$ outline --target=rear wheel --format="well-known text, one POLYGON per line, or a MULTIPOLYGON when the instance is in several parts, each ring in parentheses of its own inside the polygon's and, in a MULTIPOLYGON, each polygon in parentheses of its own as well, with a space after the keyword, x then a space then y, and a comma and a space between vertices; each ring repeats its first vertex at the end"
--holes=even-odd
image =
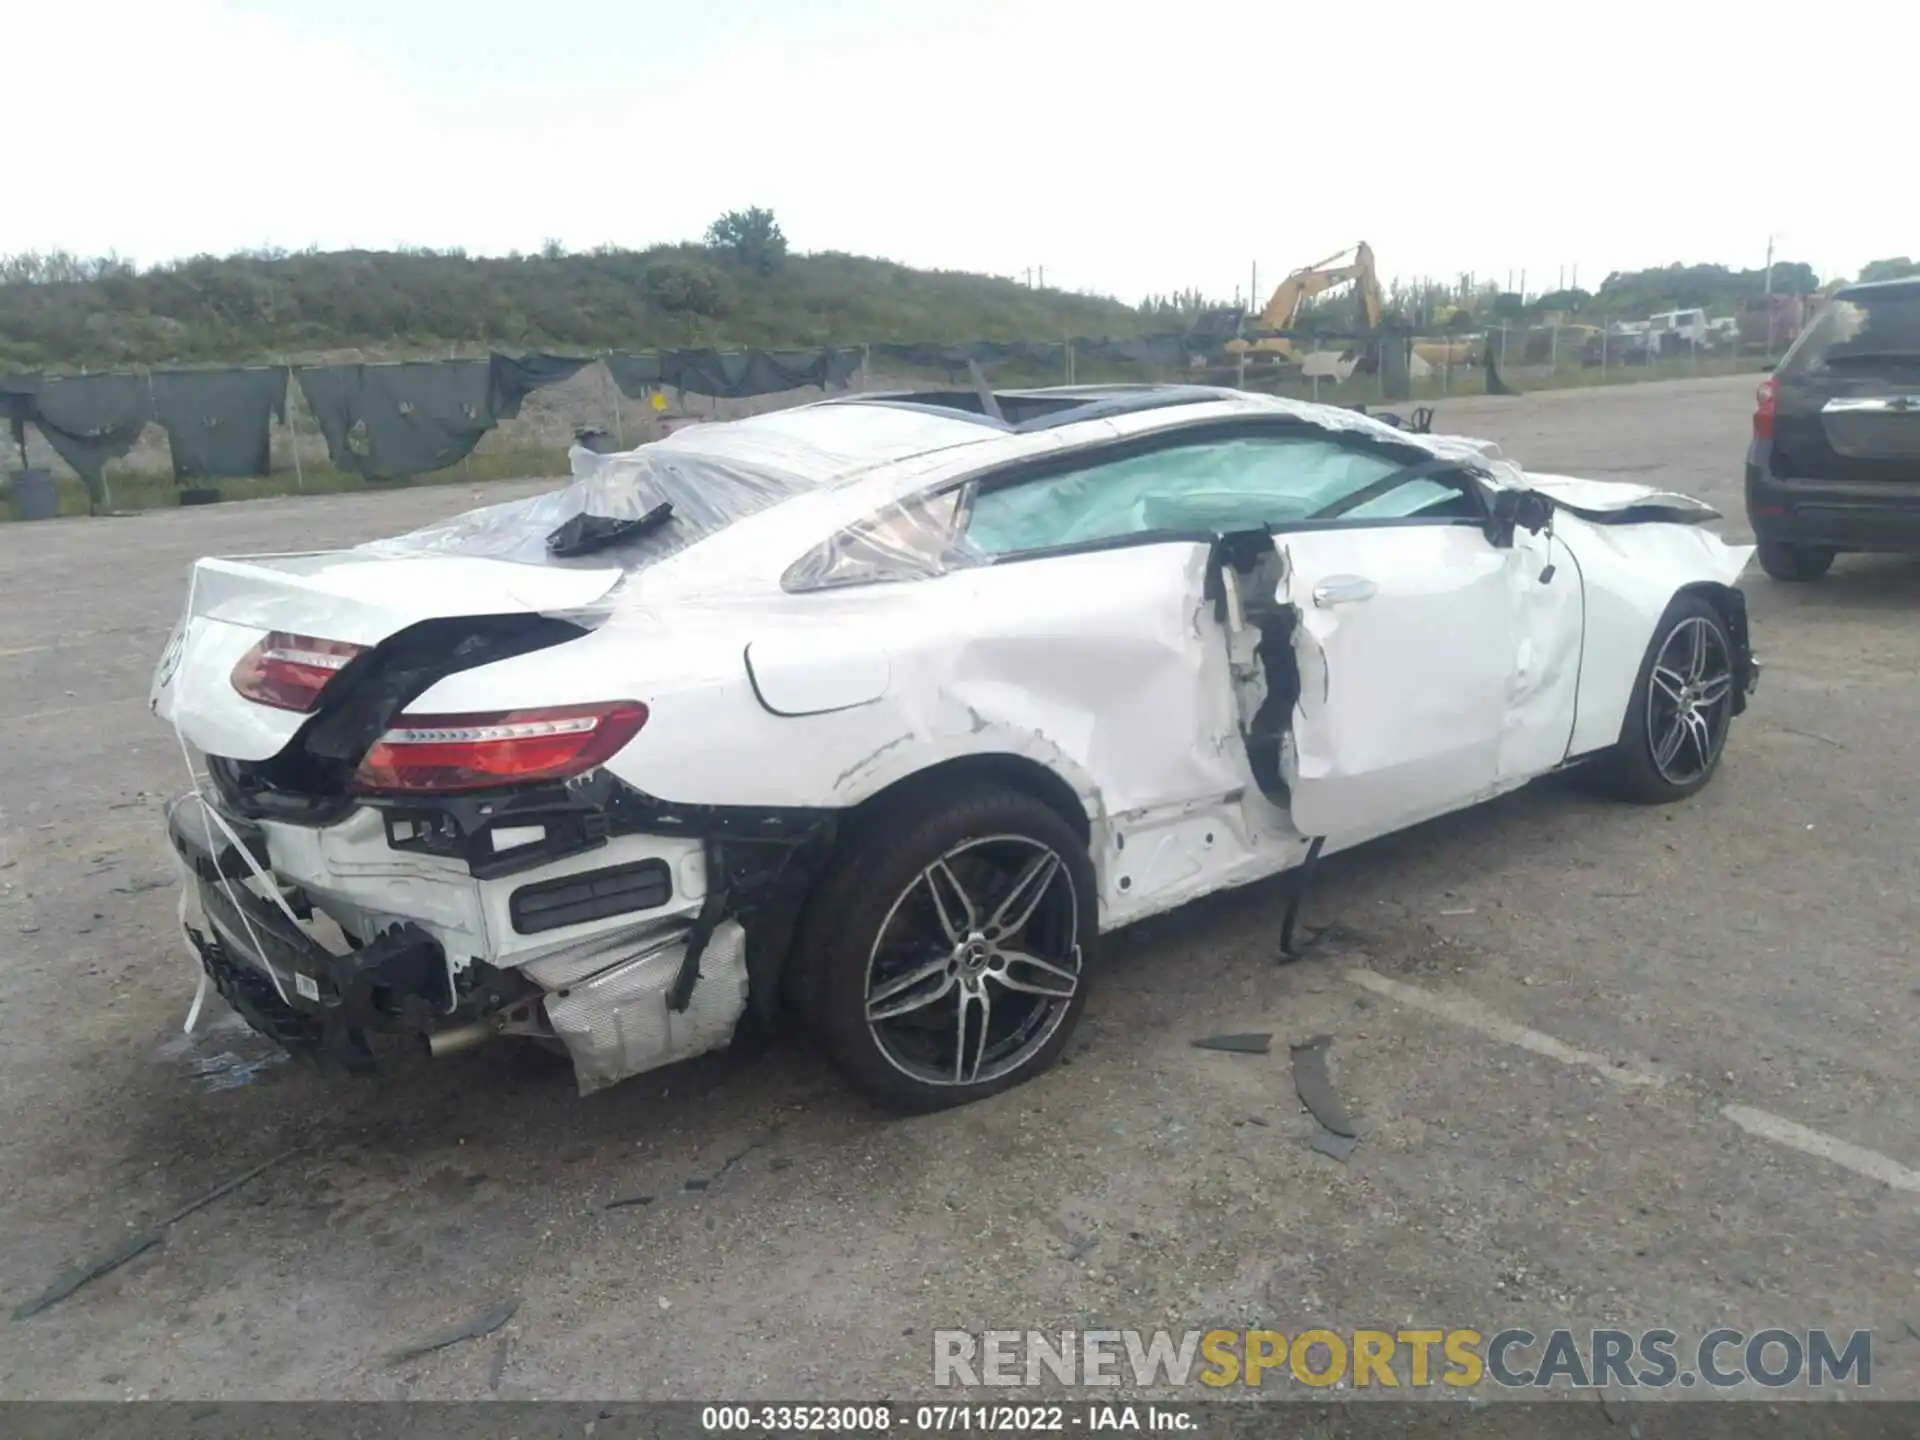
POLYGON ((1712 605, 1696 595, 1677 596, 1664 614, 1642 665, 1617 744, 1608 764, 1609 788, 1621 798, 1640 804, 1668 803, 1692 795, 1709 783, 1722 757, 1731 722, 1735 682, 1733 646, 1724 619, 1712 605))
POLYGON ((1083 841, 1058 813, 1032 796, 998 786, 970 786, 959 791, 930 792, 869 818, 824 875, 810 905, 799 951, 801 1006, 830 1056, 859 1088, 887 1108, 918 1113, 966 1103, 1022 1083, 1054 1063, 1084 1007, 1087 977, 1082 953, 1098 928, 1094 876, 1083 841))
POLYGON ((1837 553, 1833 548, 1790 544, 1774 541, 1761 541, 1756 548, 1762 569, 1773 579, 1785 582, 1801 582, 1817 580, 1826 574, 1834 562, 1837 553))

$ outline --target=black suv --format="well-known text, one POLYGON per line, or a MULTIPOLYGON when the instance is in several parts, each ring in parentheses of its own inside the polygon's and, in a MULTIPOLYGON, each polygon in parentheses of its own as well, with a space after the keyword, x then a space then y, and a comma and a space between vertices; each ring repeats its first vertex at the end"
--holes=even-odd
POLYGON ((1840 551, 1920 554, 1920 277, 1850 286, 1836 293, 1759 387, 1746 472, 1746 505, 1763 569, 1776 580, 1812 580, 1824 575, 1840 551))

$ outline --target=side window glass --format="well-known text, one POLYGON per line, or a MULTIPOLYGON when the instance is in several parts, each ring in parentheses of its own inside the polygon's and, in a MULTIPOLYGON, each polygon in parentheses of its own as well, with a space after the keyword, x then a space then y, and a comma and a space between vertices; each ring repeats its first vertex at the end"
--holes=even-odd
POLYGON ((984 556, 1001 556, 1153 533, 1219 533, 1301 521, 1389 475, 1403 463, 1312 436, 1276 436, 1208 442, 1126 458, 999 488, 983 488, 974 498, 966 533, 968 547, 984 556))
POLYGON ((791 592, 925 578, 942 572, 951 556, 961 491, 955 489, 890 506, 841 532, 791 566, 783 577, 782 585, 791 592))

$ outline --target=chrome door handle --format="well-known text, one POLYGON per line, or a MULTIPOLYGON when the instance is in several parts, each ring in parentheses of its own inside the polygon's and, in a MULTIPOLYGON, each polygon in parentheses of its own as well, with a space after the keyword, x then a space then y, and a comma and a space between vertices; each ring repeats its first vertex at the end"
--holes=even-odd
POLYGON ((1331 577, 1315 585, 1312 593, 1315 605, 1324 608, 1343 603, 1357 603, 1373 597, 1377 592, 1378 586, 1369 579, 1355 575, 1342 575, 1331 577))

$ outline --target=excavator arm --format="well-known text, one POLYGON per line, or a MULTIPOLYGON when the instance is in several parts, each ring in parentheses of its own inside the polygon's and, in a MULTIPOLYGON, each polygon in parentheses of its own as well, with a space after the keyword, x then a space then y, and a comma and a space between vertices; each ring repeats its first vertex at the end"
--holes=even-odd
MULTIPOLYGON (((1349 281, 1356 283, 1370 331, 1379 328, 1384 312, 1384 298, 1374 266, 1373 252, 1367 243, 1362 243, 1289 273, 1276 288, 1256 322, 1258 330, 1285 330, 1292 327, 1305 300, 1349 281), (1350 255, 1352 260, 1335 264, 1350 255)), ((1283 339, 1256 341, 1251 348, 1271 353, 1291 354, 1291 344, 1283 339)), ((1248 349, 1243 342, 1230 349, 1248 349)))

